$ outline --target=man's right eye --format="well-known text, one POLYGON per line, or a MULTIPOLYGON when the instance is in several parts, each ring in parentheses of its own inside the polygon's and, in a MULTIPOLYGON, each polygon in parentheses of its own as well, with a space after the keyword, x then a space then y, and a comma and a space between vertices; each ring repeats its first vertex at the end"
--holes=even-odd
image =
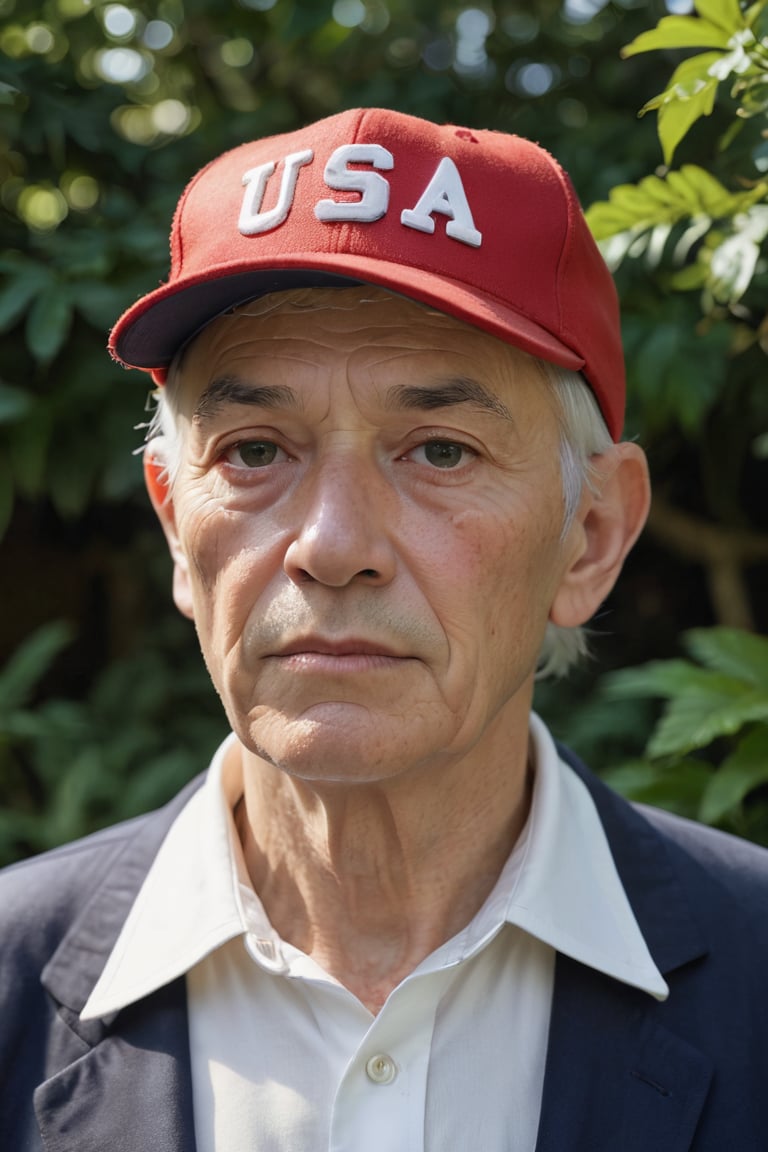
POLYGON ((274 442, 267 440, 249 440, 239 442, 229 447, 224 454, 225 461, 233 466, 254 469, 265 467, 279 461, 287 459, 286 453, 274 442))

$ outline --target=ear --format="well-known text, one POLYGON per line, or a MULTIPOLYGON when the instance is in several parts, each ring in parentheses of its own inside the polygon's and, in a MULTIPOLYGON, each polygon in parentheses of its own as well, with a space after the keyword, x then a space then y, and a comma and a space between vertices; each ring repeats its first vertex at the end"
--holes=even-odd
POLYGON ((650 503, 650 485, 646 458, 641 448, 634 443, 619 443, 589 462, 593 476, 591 488, 585 487, 577 514, 567 536, 565 547, 570 554, 570 559, 550 610, 550 622, 567 627, 575 627, 586 623, 594 614, 612 589, 621 570, 624 560, 644 526, 650 503))
POLYGON ((173 580, 173 590, 174 602, 181 613, 190 619, 194 619, 193 602, 189 574, 188 562, 181 547, 176 527, 174 504, 165 461, 154 442, 150 442, 146 447, 144 454, 144 473, 146 486, 150 499, 164 531, 174 565, 173 580))

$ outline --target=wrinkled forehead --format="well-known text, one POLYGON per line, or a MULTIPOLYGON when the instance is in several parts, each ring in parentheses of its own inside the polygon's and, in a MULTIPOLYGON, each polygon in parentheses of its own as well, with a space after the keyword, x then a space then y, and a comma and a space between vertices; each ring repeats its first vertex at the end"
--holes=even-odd
POLYGON ((417 361, 421 357, 444 358, 447 367, 455 361, 457 371, 467 370, 463 360, 494 376, 535 376, 540 383, 543 376, 540 363, 528 354, 476 328, 425 305, 374 286, 359 285, 347 288, 308 288, 277 292, 252 300, 215 319, 185 347, 172 366, 167 387, 171 393, 177 390, 183 378, 190 387, 207 385, 212 377, 248 363, 249 358, 293 355, 319 361, 342 354, 359 364, 388 355, 401 355, 417 361))

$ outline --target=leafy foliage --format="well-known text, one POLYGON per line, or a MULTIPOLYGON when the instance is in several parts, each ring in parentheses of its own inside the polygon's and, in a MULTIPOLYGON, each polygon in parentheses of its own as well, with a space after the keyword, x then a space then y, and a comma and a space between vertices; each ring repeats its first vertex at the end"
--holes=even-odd
POLYGON ((43 626, 22 645, 0 674, 0 779, 3 783, 3 802, 0 806, 0 866, 30 852, 37 852, 83 835, 119 816, 124 819, 159 805, 190 778, 193 765, 203 766, 224 734, 224 724, 215 707, 206 674, 195 662, 179 671, 162 651, 150 651, 113 663, 85 699, 52 698, 40 703, 35 698, 40 681, 73 638, 72 630, 59 622, 43 626), (130 699, 130 724, 125 723, 125 701, 130 699))
MULTIPOLYGON (((743 801, 768 783, 768 639, 729 629, 693 629, 684 636, 685 647, 698 663, 686 660, 661 661, 615 672, 603 684, 608 700, 623 700, 646 696, 662 696, 668 703, 646 747, 648 762, 626 764, 609 775, 612 783, 634 798, 647 799, 652 791, 656 802, 677 808, 682 797, 685 811, 708 823, 721 823, 739 830, 744 824, 743 801), (710 760, 691 759, 689 754, 717 744, 719 767, 710 760)), ((768 806, 763 799, 761 817, 768 806)))
MULTIPOLYGON (((616 268, 628 253, 659 261, 675 224, 688 220, 686 231, 674 234, 673 265, 695 263, 672 280, 677 288, 705 288, 710 311, 718 305, 734 306, 745 296, 759 267, 763 244, 768 234, 768 183, 745 171, 740 177, 744 191, 730 191, 714 174, 701 166, 691 164, 645 177, 636 183, 616 186, 610 192, 608 202, 593 204, 588 215, 597 240, 613 240, 605 248, 606 259, 616 268)), ((697 15, 663 17, 655 29, 642 34, 623 49, 625 57, 650 51, 697 47, 719 48, 687 58, 676 68, 665 91, 645 104, 641 111, 658 110, 658 133, 667 166, 697 119, 712 114, 720 83, 731 78, 730 100, 735 103, 736 120, 718 143, 721 152, 738 145, 746 120, 768 110, 768 15, 768 0, 759 0, 744 12, 737 0, 697 0, 697 15)), ((762 131, 751 146, 751 160, 757 171, 765 171, 762 131)))
POLYGON ((657 110, 659 136, 663 147, 665 163, 669 164, 679 143, 698 119, 712 113, 719 83, 737 76, 732 93, 744 99, 743 114, 753 115, 767 107, 768 94, 757 96, 765 90, 766 49, 760 38, 760 26, 765 6, 764 0, 760 0, 744 11, 738 0, 695 0, 696 16, 670 16, 662 18, 654 30, 643 33, 623 49, 624 56, 655 50, 700 47, 719 49, 688 58, 677 67, 665 91, 647 102, 641 111, 657 110))
MULTIPOLYGON (((683 645, 695 660, 664 660, 615 672, 604 681, 602 692, 609 702, 661 696, 667 703, 645 747, 646 760, 632 759, 609 772, 610 781, 629 796, 662 805, 710 823, 719 823, 768 843, 768 802, 764 788, 768 781, 768 640, 731 628, 697 628, 684 634, 683 645)), ((592 205, 588 218, 610 262, 617 268, 626 257, 644 256, 647 266, 661 270, 668 255, 674 270, 666 281, 671 290, 701 289, 700 304, 709 324, 699 334, 722 333, 723 352, 736 356, 749 347, 765 352, 765 242, 768 235, 768 183, 754 174, 765 171, 763 143, 753 140, 749 153, 753 170, 739 179, 741 190, 731 191, 715 174, 699 165, 685 164, 612 189, 607 201, 592 205)), ((667 165, 697 119, 713 113, 719 84, 730 78, 730 114, 736 118, 720 138, 718 166, 738 143, 747 121, 768 107, 768 44, 765 0, 743 9, 737 0, 695 0, 696 15, 663 17, 654 30, 643 33, 624 49, 625 57, 658 49, 709 48, 679 64, 662 94, 647 102, 641 112, 658 109, 658 132, 667 165)), ((700 405, 680 406, 677 417, 695 436, 701 428, 706 408, 716 402, 717 385, 707 390, 700 387, 676 387, 677 403, 698 393, 700 405)), ((710 534, 713 562, 723 577, 728 564, 727 545, 720 554, 710 534)), ((646 341, 655 337, 646 330, 635 348, 641 362, 646 341)), ((730 379, 724 374, 721 386, 727 391, 730 379)), ((738 582, 728 582, 738 594, 738 582)))

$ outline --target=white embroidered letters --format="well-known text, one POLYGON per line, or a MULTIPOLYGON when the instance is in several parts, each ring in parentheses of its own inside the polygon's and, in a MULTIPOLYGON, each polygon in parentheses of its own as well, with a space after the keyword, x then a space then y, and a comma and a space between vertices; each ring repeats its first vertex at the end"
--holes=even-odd
POLYGON ((268 180, 275 170, 275 165, 272 161, 245 172, 242 182, 246 187, 239 219, 239 231, 244 235, 255 235, 271 230, 284 222, 288 215, 293 201, 299 168, 311 162, 313 155, 312 149, 290 154, 285 159, 278 200, 274 208, 266 212, 260 212, 268 180))
MULTIPOLYGON (((320 199, 314 206, 314 215, 323 223, 344 222, 370 224, 382 219, 389 209, 390 183, 380 172, 394 170, 395 162, 392 152, 380 145, 373 143, 357 143, 339 146, 329 158, 324 169, 324 182, 334 191, 358 193, 359 199, 340 202, 331 198, 320 199), (349 165, 369 165, 369 169, 349 165)), ((471 247, 480 248, 483 234, 476 228, 461 176, 454 162, 444 156, 413 208, 401 211, 400 222, 405 227, 431 235, 436 232, 435 213, 446 217, 445 235, 471 247)), ((248 237, 270 232, 285 222, 293 206, 300 168, 313 162, 314 152, 308 149, 287 155, 284 159, 277 200, 272 208, 262 211, 267 186, 277 167, 275 162, 268 162, 248 170, 241 179, 245 188, 239 218, 239 232, 248 237)))
POLYGON ((450 158, 444 157, 440 162, 431 180, 418 202, 412 210, 406 209, 401 214, 401 221, 404 225, 426 233, 434 234, 435 224, 431 214, 437 212, 450 217, 446 227, 446 235, 474 247, 480 247, 483 235, 476 229, 458 169, 450 158))
POLYGON ((324 173, 324 181, 330 188, 341 191, 352 191, 361 193, 361 200, 353 202, 340 202, 330 199, 320 200, 315 207, 315 216, 323 222, 340 221, 355 221, 363 223, 372 223, 382 218, 387 212, 390 192, 388 180, 374 172, 351 170, 346 166, 352 163, 370 164, 376 170, 391 170, 394 166, 394 158, 388 150, 377 144, 349 144, 337 148, 328 161, 324 173))

